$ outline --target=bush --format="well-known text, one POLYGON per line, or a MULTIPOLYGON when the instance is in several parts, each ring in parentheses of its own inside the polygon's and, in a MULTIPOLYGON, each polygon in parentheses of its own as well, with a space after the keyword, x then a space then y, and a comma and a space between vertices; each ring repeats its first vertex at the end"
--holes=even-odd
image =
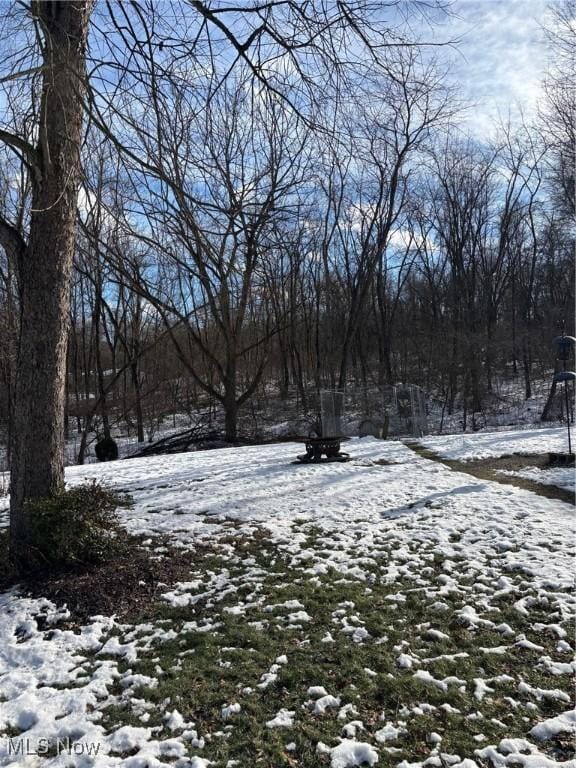
POLYGON ((106 438, 103 438, 96 443, 95 448, 95 453, 99 461, 103 462, 117 460, 119 455, 117 443, 110 437, 106 438))
POLYGON ((64 565, 96 563, 112 557, 119 549, 121 540, 117 512, 118 507, 129 506, 131 502, 129 498, 94 481, 57 492, 50 497, 29 502, 31 517, 30 547, 39 564, 64 565))

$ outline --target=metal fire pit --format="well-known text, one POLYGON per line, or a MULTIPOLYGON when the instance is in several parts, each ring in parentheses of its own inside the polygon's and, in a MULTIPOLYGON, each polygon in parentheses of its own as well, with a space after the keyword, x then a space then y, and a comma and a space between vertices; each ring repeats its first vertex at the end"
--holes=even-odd
POLYGON ((298 461, 302 463, 325 463, 335 461, 343 462, 348 461, 350 457, 348 453, 341 452, 340 447, 340 442, 349 438, 343 437, 308 437, 303 440, 306 448, 306 453, 297 456, 298 461))
POLYGON ((313 426, 314 437, 310 434, 306 437, 300 438, 300 442, 304 442, 307 453, 297 456, 297 463, 321 463, 337 461, 341 462, 349 460, 349 454, 340 451, 340 443, 349 438, 342 436, 342 426, 341 422, 344 410, 344 393, 339 391, 331 391, 325 390, 320 393, 320 408, 321 416, 313 426))

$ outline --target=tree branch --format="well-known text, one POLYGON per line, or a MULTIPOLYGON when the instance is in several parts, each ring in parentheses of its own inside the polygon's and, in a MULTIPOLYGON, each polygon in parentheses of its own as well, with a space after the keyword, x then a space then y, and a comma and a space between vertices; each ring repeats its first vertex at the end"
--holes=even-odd
POLYGON ((15 264, 19 264, 23 257, 26 246, 26 242, 18 230, 12 225, 0 216, 0 246, 4 249, 15 264))
POLYGON ((0 128, 0 140, 13 149, 17 151, 22 160, 33 173, 38 181, 41 177, 41 168, 40 157, 35 147, 21 137, 10 132, 0 128))

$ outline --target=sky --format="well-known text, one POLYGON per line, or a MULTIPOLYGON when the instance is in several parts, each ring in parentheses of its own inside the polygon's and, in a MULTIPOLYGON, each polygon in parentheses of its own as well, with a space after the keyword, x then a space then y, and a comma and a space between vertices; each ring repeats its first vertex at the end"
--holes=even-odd
POLYGON ((541 82, 546 66, 547 49, 543 39, 541 26, 546 22, 549 0, 454 0, 449 17, 445 18, 435 34, 445 39, 459 38, 458 50, 441 53, 453 62, 450 68, 451 76, 460 85, 462 96, 475 102, 474 108, 469 110, 466 121, 471 131, 480 137, 490 131, 499 114, 506 118, 510 110, 512 119, 518 119, 520 106, 528 118, 535 111, 541 82))

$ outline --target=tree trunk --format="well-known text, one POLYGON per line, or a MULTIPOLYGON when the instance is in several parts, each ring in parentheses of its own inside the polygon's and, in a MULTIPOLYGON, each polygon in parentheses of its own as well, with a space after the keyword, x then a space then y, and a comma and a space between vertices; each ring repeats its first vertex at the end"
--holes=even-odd
POLYGON ((297 391, 300 398, 302 411, 306 412, 308 408, 308 401, 306 389, 304 381, 303 368, 301 356, 298 348, 295 342, 291 346, 291 362, 292 374, 297 386, 297 391))
MULTIPOLYGON (((545 422, 550 421, 556 420, 557 416, 554 412, 554 408, 555 400, 557 393, 557 383, 554 378, 552 381, 547 400, 544 407, 541 417, 541 421, 545 422)), ((557 372, 557 368, 555 368, 555 372, 557 372)))
POLYGON ((138 443, 143 443, 145 439, 142 400, 141 385, 140 381, 138 360, 134 359, 130 366, 133 387, 134 389, 135 405, 137 432, 137 437, 138 443))
POLYGON ((79 150, 82 128, 82 95, 85 79, 85 51, 91 4, 88 0, 62 1, 33 3, 32 11, 39 16, 46 37, 43 53, 44 68, 38 144, 35 150, 36 170, 33 179, 32 210, 28 242, 21 267, 21 327, 18 354, 11 478, 11 556, 15 563, 23 567, 27 565, 29 526, 28 500, 47 496, 64 484, 64 403, 71 278, 79 175, 79 150))
POLYGON ((94 344, 96 375, 98 390, 98 396, 100 400, 100 410, 102 421, 102 434, 105 439, 110 439, 111 435, 110 424, 106 394, 104 370, 102 362, 100 325, 101 319, 102 295, 102 289, 100 280, 95 290, 95 301, 92 319, 92 329, 94 336, 94 344))
POLYGON ((525 390, 525 400, 529 400, 532 396, 531 375, 531 362, 529 349, 527 344, 525 343, 523 351, 523 367, 525 390))
POLYGON ((223 405, 225 417, 225 439, 229 442, 235 442, 237 438, 237 421, 238 409, 235 392, 235 388, 229 392, 226 386, 227 391, 223 399, 223 405))

